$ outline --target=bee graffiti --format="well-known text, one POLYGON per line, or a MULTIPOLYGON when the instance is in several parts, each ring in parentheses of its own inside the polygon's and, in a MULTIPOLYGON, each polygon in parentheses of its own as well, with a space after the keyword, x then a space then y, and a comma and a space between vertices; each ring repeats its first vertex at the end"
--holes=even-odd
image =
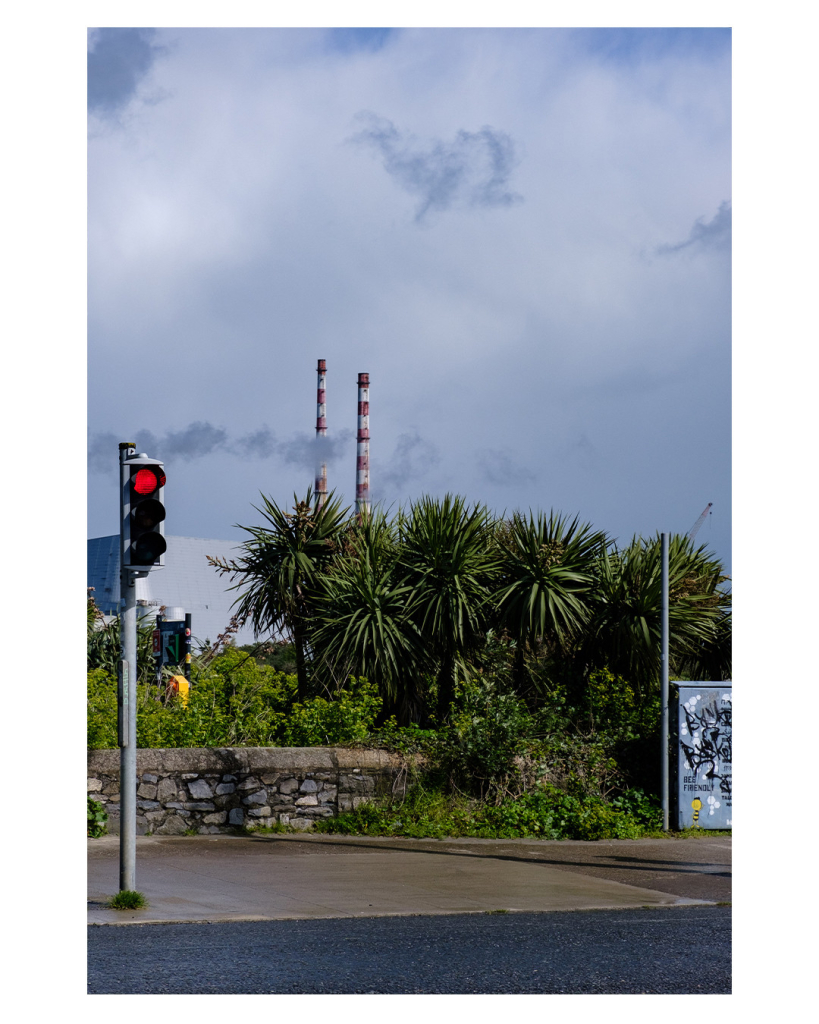
POLYGON ((732 701, 730 684, 680 685, 678 710, 678 790, 679 827, 730 828, 732 809, 732 701))

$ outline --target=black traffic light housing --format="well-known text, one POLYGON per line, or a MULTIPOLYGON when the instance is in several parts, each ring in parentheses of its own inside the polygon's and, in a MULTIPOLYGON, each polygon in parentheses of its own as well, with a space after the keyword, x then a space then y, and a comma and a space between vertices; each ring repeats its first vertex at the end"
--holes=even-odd
POLYGON ((140 453, 124 460, 122 507, 123 567, 143 573, 164 565, 163 556, 167 547, 164 535, 164 522, 165 518, 164 495, 165 476, 163 463, 140 453))

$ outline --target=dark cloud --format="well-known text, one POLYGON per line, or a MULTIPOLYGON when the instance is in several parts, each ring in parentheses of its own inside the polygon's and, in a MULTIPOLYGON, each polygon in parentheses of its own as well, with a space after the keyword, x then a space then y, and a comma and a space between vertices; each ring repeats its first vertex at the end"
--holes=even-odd
POLYGON ((478 455, 478 465, 482 475, 489 483, 504 486, 526 482, 532 483, 535 479, 535 474, 521 466, 508 449, 488 449, 478 455))
POLYGON ((729 49, 731 45, 731 28, 700 27, 640 28, 619 27, 615 28, 589 28, 568 30, 574 40, 587 47, 590 52, 606 61, 621 65, 631 66, 650 61, 658 61, 671 54, 678 54, 689 59, 698 56, 705 59, 729 49))
POLYGON ((227 432, 222 428, 216 428, 206 422, 196 422, 181 431, 167 433, 162 443, 162 448, 170 455, 183 455, 187 457, 197 457, 209 454, 217 450, 225 448, 227 443, 227 432))
POLYGON ((304 468, 314 468, 319 462, 333 463, 347 451, 354 434, 351 430, 336 431, 332 436, 320 437, 300 432, 278 446, 277 454, 284 462, 304 468))
POLYGON ((686 241, 671 245, 662 245, 656 248, 657 255, 668 255, 687 249, 698 251, 730 252, 732 237, 732 210, 730 201, 724 201, 720 205, 716 214, 711 221, 704 223, 702 217, 697 220, 691 230, 689 237, 686 241))
POLYGON ((399 436, 392 456, 386 468, 379 465, 374 478, 377 490, 391 492, 399 489, 408 481, 422 478, 430 468, 438 464, 440 457, 437 447, 430 441, 421 437, 416 430, 399 436))
POLYGON ((268 458, 276 454, 277 444, 274 433, 266 426, 237 439, 233 446, 233 452, 245 458, 268 458))
POLYGON ((102 473, 114 470, 119 462, 118 445, 122 438, 112 433, 98 433, 89 441, 87 457, 88 471, 94 473, 102 473))
MULTIPOLYGON (((225 429, 216 427, 206 422, 195 422, 180 431, 170 431, 160 437, 148 430, 140 430, 125 440, 134 440, 138 450, 159 459, 179 457, 194 459, 217 453, 227 453, 245 460, 265 458, 276 458, 286 463, 313 470, 319 461, 331 464, 346 452, 354 436, 353 430, 338 431, 331 437, 319 438, 303 433, 294 434, 290 439, 279 442, 267 426, 232 440, 225 429)), ((118 463, 118 445, 121 439, 110 433, 100 433, 90 439, 88 450, 88 468, 90 472, 113 471, 118 463)))
POLYGON ((420 198, 415 220, 419 222, 431 211, 444 211, 454 206, 481 207, 508 206, 520 201, 522 197, 510 191, 508 185, 511 173, 516 164, 513 141, 508 134, 484 125, 478 132, 459 131, 451 143, 436 141, 424 149, 413 137, 402 134, 391 121, 363 111, 356 118, 366 126, 349 141, 371 146, 381 155, 385 169, 405 191, 420 198))
POLYGON ((390 28, 334 28, 329 30, 329 40, 331 48, 344 52, 351 52, 364 50, 374 52, 380 50, 397 30, 390 28))
POLYGON ((152 42, 156 32, 154 28, 100 28, 95 34, 95 46, 87 55, 87 101, 89 110, 104 115, 114 114, 126 106, 133 97, 139 84, 149 71, 162 48, 152 42))

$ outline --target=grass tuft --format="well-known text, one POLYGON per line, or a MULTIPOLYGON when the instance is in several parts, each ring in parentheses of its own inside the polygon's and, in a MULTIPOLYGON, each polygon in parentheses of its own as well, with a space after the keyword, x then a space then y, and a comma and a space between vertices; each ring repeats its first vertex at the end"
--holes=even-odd
POLYGON ((107 905, 110 909, 121 910, 141 909, 148 906, 148 902, 145 896, 141 892, 130 890, 122 890, 110 899, 107 905))

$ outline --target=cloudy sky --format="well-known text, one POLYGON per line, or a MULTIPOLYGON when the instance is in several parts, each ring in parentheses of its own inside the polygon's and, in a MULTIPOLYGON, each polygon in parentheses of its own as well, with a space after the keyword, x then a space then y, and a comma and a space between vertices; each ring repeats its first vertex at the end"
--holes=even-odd
POLYGON ((313 483, 316 361, 327 359, 328 482, 350 503, 355 496, 356 374, 370 373, 372 498, 394 507, 424 493, 458 492, 499 512, 533 508, 576 514, 623 541, 662 530, 688 532, 709 501, 714 510, 697 537, 731 564, 731 36, 724 29, 101 29, 88 31, 89 538, 117 532, 117 443, 128 439, 167 464, 167 533, 241 540, 234 523, 256 523, 260 491, 283 503, 313 483))

